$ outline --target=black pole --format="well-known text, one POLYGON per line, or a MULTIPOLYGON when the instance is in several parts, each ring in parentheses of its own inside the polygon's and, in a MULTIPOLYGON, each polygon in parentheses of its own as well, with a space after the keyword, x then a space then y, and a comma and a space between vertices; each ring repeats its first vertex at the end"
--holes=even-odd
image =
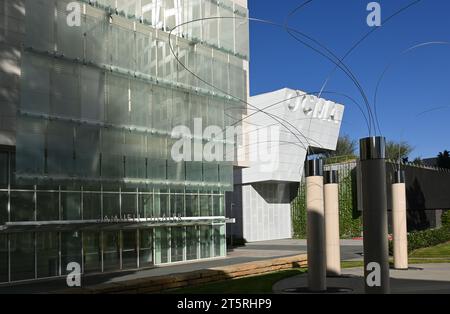
POLYGON ((360 140, 360 157, 361 163, 362 185, 363 219, 364 255, 364 266, 365 288, 366 293, 371 294, 386 294, 390 292, 389 269, 388 234, 387 211, 387 195, 386 174, 385 151, 385 137, 368 137, 360 140))

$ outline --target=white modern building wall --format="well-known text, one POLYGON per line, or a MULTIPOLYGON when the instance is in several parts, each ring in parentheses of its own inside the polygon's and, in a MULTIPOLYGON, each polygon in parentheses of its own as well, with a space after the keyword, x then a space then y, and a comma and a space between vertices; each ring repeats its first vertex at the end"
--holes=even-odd
POLYGON ((228 233, 238 238, 242 238, 249 242, 288 238, 292 237, 292 229, 290 203, 296 196, 298 185, 303 174, 303 167, 309 147, 315 153, 331 150, 335 150, 344 113, 344 106, 300 91, 285 88, 280 90, 251 97, 249 101, 252 107, 245 122, 247 126, 249 156, 248 161, 249 167, 235 170, 235 190, 227 202, 228 217, 235 218, 237 223, 228 226, 228 233))

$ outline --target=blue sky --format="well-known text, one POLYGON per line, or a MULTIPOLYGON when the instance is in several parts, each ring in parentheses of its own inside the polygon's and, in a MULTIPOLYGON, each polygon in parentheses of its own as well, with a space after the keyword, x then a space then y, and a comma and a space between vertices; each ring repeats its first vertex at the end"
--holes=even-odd
MULTIPOLYGON (((401 53, 412 46, 427 42, 450 42, 450 0, 422 0, 378 29, 359 46, 345 61, 357 78, 372 105, 377 82, 387 64, 392 64, 380 85, 377 103, 380 125, 383 136, 396 141, 405 140, 416 148, 410 157, 433 157, 445 149, 450 149, 450 44, 434 44, 421 47, 403 55, 401 53), (419 114, 431 109, 430 113, 419 114)), ((257 22, 251 22, 251 54, 250 73, 251 95, 286 87, 312 92, 320 90, 325 79, 335 66, 331 62, 292 38, 283 29, 257 22)), ((371 29, 366 22, 367 14, 366 7, 370 0, 314 0, 290 19, 289 25, 322 43, 340 57, 344 55, 350 47, 371 29)), ((280 1, 258 0, 249 0, 250 16, 282 24, 290 12, 305 0, 284 0, 280 1)), ((327 94, 322 97, 346 104, 346 112, 341 132, 356 139, 369 135, 364 120, 357 107, 341 96, 327 94)), ((329 83, 326 90, 347 94, 363 105, 363 99, 353 82, 339 69, 329 83)), ((414 0, 379 0, 383 20, 410 3, 414 0)))

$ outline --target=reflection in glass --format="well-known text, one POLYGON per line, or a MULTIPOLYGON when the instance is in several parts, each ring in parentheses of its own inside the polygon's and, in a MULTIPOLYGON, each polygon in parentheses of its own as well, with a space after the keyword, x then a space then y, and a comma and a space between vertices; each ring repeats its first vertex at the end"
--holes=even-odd
POLYGON ((66 274, 71 271, 67 271, 67 265, 70 263, 75 262, 81 265, 82 263, 82 249, 81 236, 81 232, 77 231, 75 232, 61 232, 61 264, 62 274, 66 274))
POLYGON ((68 193, 61 193, 61 203, 62 219, 65 220, 79 220, 81 217, 81 193, 74 193, 70 192, 68 193))
POLYGON ((119 232, 115 231, 109 232, 103 232, 103 251, 104 271, 109 271, 116 270, 120 269, 120 251, 119 232))
POLYGON ((187 226, 186 229, 186 259, 189 260, 194 260, 198 258, 198 249, 199 241, 198 230, 196 226, 187 226))
POLYGON ((10 239, 11 279, 12 281, 16 281, 30 279, 35 279, 35 252, 34 233, 14 233, 9 235, 10 239))
POLYGON ((176 262, 181 261, 183 260, 183 256, 184 238, 183 240, 184 227, 172 227, 171 230, 171 262, 176 262))
POLYGON ((7 235, 5 234, 0 234, 0 282, 7 282, 8 280, 8 244, 7 235))
POLYGON ((83 192, 83 220, 97 220, 102 218, 101 211, 101 194, 99 193, 91 193, 83 192))
POLYGON ((202 217, 206 217, 211 216, 212 212, 211 210, 212 208, 212 196, 210 195, 200 195, 200 208, 201 212, 200 216, 202 217))
MULTIPOLYGON (((179 216, 185 216, 184 213, 184 196, 183 192, 179 191, 181 192, 177 194, 171 194, 171 199, 170 203, 171 207, 171 215, 174 216, 174 215, 179 216)), ((173 192, 176 193, 178 192, 173 192)))
POLYGON ((109 219, 117 217, 118 219, 120 216, 120 197, 118 192, 116 193, 109 193, 104 192, 103 195, 103 218, 108 217, 109 219))
POLYGON ((168 256, 169 258, 169 252, 168 252, 170 244, 169 241, 169 236, 170 228, 160 227, 155 229, 155 264, 161 264, 168 263, 169 261, 168 256))
POLYGON ((34 192, 29 192, 11 191, 11 222, 27 221, 31 221, 35 220, 34 196, 34 192))
POLYGON ((148 218, 153 217, 153 194, 142 194, 140 195, 139 196, 139 217, 142 218, 148 218))
POLYGON ((121 211, 122 217, 128 217, 132 218, 137 216, 137 194, 125 193, 122 192, 122 207, 121 211))
POLYGON ((57 232, 40 232, 36 233, 37 267, 37 277, 41 278, 57 276, 59 275, 59 237, 57 232))
POLYGON ((212 226, 200 226, 200 243, 201 251, 200 249, 201 256, 199 257, 204 258, 210 258, 211 256, 211 252, 213 239, 212 230, 212 226))
POLYGON ((84 273, 90 273, 101 272, 101 253, 100 232, 83 232, 83 242, 84 264, 84 273))
POLYGON ((0 192, 0 225, 1 225, 8 221, 8 192, 0 192))
POLYGON ((122 269, 133 269, 137 267, 137 239, 136 235, 137 231, 135 230, 129 230, 131 231, 125 230, 127 231, 122 231, 122 269))
POLYGON ((37 192, 37 221, 50 221, 59 220, 59 192, 37 192))
POLYGON ((139 230, 139 237, 140 235, 139 242, 140 246, 139 247, 139 255, 140 267, 145 267, 152 266, 153 264, 153 242, 152 229, 141 229, 143 230, 139 230))

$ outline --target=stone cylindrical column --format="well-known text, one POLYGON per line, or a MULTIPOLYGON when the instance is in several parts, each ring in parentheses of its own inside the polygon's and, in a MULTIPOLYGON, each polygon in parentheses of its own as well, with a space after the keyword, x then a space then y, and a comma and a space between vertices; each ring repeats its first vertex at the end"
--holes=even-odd
POLYGON ((341 272, 340 243, 339 220, 339 193, 338 174, 337 170, 324 171, 324 201, 325 223, 325 232, 326 254, 327 275, 332 276, 340 276, 341 272))
POLYGON ((326 259, 325 244, 324 203, 323 180, 323 160, 307 160, 305 164, 306 190, 307 229, 307 244, 308 266, 308 284, 310 291, 317 292, 326 291, 326 259))
POLYGON ((388 234, 387 211, 387 192, 386 175, 385 152, 385 137, 368 137, 360 140, 360 157, 362 185, 363 221, 364 253, 364 267, 365 289, 366 293, 375 294, 389 293, 390 289, 389 268, 388 234))
POLYGON ((394 181, 391 188, 392 192, 392 214, 393 232, 394 266, 395 269, 400 269, 404 270, 408 269, 408 253, 407 230, 406 194, 405 181, 405 176, 403 171, 396 171, 394 181))

